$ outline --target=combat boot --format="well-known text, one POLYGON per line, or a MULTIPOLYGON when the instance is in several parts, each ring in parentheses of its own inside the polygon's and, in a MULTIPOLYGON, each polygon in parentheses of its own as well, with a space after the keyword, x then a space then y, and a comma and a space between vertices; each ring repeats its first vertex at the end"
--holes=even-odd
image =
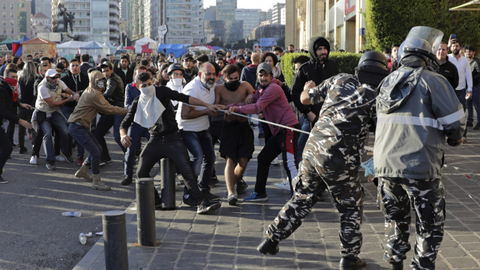
POLYGON ((272 240, 269 238, 264 238, 257 248, 257 252, 258 250, 261 254, 265 254, 276 255, 279 251, 279 246, 278 248, 279 241, 273 240, 272 240))
POLYGON ((88 166, 84 165, 82 165, 79 170, 75 173, 75 177, 79 178, 83 178, 87 181, 92 182, 93 179, 91 175, 88 174, 88 166))
POLYGON ((356 270, 364 267, 366 264, 365 260, 356 256, 354 257, 342 257, 339 264, 341 270, 356 270))
POLYGON ((93 176, 92 189, 104 191, 108 191, 112 189, 111 188, 101 181, 100 176, 99 174, 94 174, 93 176))

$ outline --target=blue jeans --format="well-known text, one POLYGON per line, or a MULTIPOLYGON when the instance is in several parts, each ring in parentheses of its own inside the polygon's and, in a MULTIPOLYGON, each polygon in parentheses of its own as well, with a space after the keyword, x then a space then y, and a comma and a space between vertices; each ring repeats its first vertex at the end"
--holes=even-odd
MULTIPOLYGON (((297 155, 298 157, 302 157, 303 151, 304 149, 309 136, 309 134, 300 133, 297 145, 297 155)), ((311 131, 310 127, 310 123, 305 115, 302 115, 299 120, 301 126, 301 130, 309 132, 311 131)))
POLYGON ((99 174, 100 172, 99 167, 100 169, 100 157, 102 150, 100 145, 93 134, 87 129, 80 125, 72 122, 69 126, 69 133, 77 142, 79 144, 89 152, 89 156, 84 163, 86 165, 91 165, 92 174, 99 174))
POLYGON ((197 132, 189 131, 185 131, 181 130, 180 132, 186 144, 188 151, 194 156, 193 161, 191 161, 191 165, 194 175, 195 179, 198 179, 201 169, 203 160, 203 174, 200 181, 199 186, 201 190, 208 190, 210 189, 209 185, 213 170, 215 161, 215 155, 211 136, 208 130, 197 132))
POLYGON ((43 138, 43 146, 46 153, 46 161, 50 163, 55 163, 55 152, 53 143, 52 138, 52 127, 56 128, 57 133, 60 137, 60 146, 63 154, 67 156, 71 156, 71 148, 69 148, 69 141, 70 137, 68 131, 67 123, 64 117, 60 111, 56 111, 52 113, 51 117, 44 120, 40 125, 44 135, 43 138))
POLYGON ((95 132, 95 136, 97 140, 100 144, 103 150, 101 155, 102 160, 111 160, 107 146, 105 138, 104 138, 109 129, 113 126, 113 132, 114 138, 117 143, 120 147, 124 154, 126 152, 126 148, 124 148, 120 141, 119 127, 124 118, 124 115, 101 115, 100 119, 97 124, 97 127, 95 132))
POLYGON ((133 176, 133 170, 135 162, 135 156, 137 151, 141 145, 141 138, 146 137, 149 141, 150 135, 148 129, 141 126, 134 122, 133 122, 128 131, 128 136, 132 138, 131 141, 131 146, 127 148, 124 160, 125 163, 124 168, 124 174, 131 177, 133 176))
MULTIPOLYGON (((70 106, 64 106, 60 108, 62 109, 61 110, 67 120, 73 112, 75 108, 70 106)), ((84 155, 84 149, 81 145, 77 144, 77 157, 83 157, 84 155)), ((69 149, 72 149, 73 147, 72 139, 70 139, 69 142, 69 149)))
POLYGON ((467 100, 467 105, 468 115, 467 122, 469 123, 473 123, 473 109, 474 107, 477 114, 477 123, 480 123, 480 99, 479 86, 475 86, 473 87, 472 88, 472 96, 471 98, 467 100))
MULTIPOLYGON (((466 98, 465 100, 466 93, 466 89, 463 89, 459 90, 455 90, 455 92, 459 101, 463 106, 464 110, 465 113, 466 109, 466 98)), ((463 137, 466 137, 467 133, 467 128, 465 128, 465 131, 463 137)))

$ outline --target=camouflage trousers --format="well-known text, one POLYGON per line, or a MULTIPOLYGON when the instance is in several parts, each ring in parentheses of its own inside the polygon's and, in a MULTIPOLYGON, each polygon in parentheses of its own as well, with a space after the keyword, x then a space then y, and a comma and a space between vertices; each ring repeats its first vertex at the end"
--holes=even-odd
POLYGON ((378 198, 379 207, 385 215, 385 260, 388 262, 397 262, 406 259, 406 254, 411 248, 409 241, 410 232, 409 228, 411 221, 410 207, 413 206, 416 217, 416 241, 411 266, 415 269, 435 269, 435 261, 444 233, 445 207, 444 188, 441 179, 421 179, 393 178, 379 177, 378 198))
POLYGON ((340 157, 340 160, 344 159, 346 166, 343 168, 352 168, 341 173, 330 171, 319 165, 318 154, 313 155, 306 154, 307 148, 304 152, 303 159, 299 166, 299 172, 292 182, 296 192, 284 206, 278 214, 273 223, 269 225, 267 232, 269 238, 280 241, 289 237, 295 230, 301 226, 302 222, 312 210, 313 207, 318 200, 318 195, 324 191, 324 185, 320 184, 325 182, 334 201, 335 206, 340 214, 340 228, 339 233, 342 250, 342 257, 359 255, 362 244, 362 236, 360 229, 362 223, 364 192, 363 188, 358 178, 358 166, 353 166, 347 157, 340 157))

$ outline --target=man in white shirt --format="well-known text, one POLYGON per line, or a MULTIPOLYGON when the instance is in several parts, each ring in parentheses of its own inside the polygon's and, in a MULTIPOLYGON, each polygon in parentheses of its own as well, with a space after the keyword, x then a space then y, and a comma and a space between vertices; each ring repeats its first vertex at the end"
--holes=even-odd
MULTIPOLYGON (((195 178, 198 178, 202 165, 202 160, 204 163, 204 169, 199 186, 205 198, 209 200, 219 199, 219 196, 211 194, 209 185, 213 170, 215 161, 215 155, 211 136, 208 130, 209 126, 209 116, 214 116, 218 113, 213 113, 205 107, 192 107, 179 102, 179 107, 176 118, 180 131, 189 151, 195 157, 191 164, 195 178)), ((213 104, 215 100, 214 86, 218 76, 213 65, 205 62, 202 66, 198 76, 185 86, 182 93, 198 99, 209 104, 213 104)), ((187 189, 185 189, 183 201, 187 204, 194 205, 189 200, 191 197, 187 189)))
MULTIPOLYGON (((452 63, 457 67, 459 80, 457 88, 456 87, 455 92, 461 104, 463 105, 464 111, 466 111, 466 99, 472 98, 472 75, 469 60, 465 57, 460 54, 460 43, 456 40, 452 40, 450 48, 452 53, 448 55, 448 60, 452 63)), ((464 138, 464 143, 466 143, 467 128, 465 129, 464 138)))

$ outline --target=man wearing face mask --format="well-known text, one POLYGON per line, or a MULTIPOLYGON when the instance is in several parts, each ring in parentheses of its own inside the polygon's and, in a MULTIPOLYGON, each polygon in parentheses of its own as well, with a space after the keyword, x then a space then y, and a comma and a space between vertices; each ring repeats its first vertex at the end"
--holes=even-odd
MULTIPOLYGON (((205 198, 210 200, 219 199, 220 197, 210 193, 210 182, 213 171, 215 159, 215 155, 211 136, 208 130, 209 126, 209 116, 213 117, 217 115, 216 111, 207 110, 205 107, 192 107, 180 102, 176 118, 180 131, 189 151, 195 157, 191 165, 196 180, 200 174, 202 163, 204 161, 204 168, 199 185, 205 198)), ((214 104, 215 98, 214 86, 217 79, 217 74, 213 65, 209 63, 204 63, 200 71, 198 76, 185 86, 182 93, 201 100, 208 104, 214 104)), ((183 201, 187 204, 194 205, 189 189, 185 189, 183 201)))
MULTIPOLYGON (((170 65, 167 72, 170 79, 167 84, 166 86, 171 89, 180 93, 182 93, 185 81, 184 80, 184 69, 182 65, 178 63, 173 63, 175 64, 170 65)), ((174 100, 172 100, 173 106, 174 104, 174 109, 177 110, 178 101, 174 100)))
MULTIPOLYGON (((137 171, 138 178, 150 178, 150 169, 162 158, 169 158, 174 162, 185 180, 185 186, 191 196, 191 205, 197 207, 197 213, 204 214, 220 208, 220 202, 212 202, 202 194, 197 184, 196 178, 189 163, 189 158, 185 143, 179 134, 177 125, 174 118, 175 115, 171 99, 175 99, 182 102, 200 106, 205 106, 210 111, 215 111, 216 106, 206 103, 196 98, 179 93, 164 86, 154 86, 150 74, 147 72, 138 75, 135 79, 141 93, 134 101, 122 123, 120 131, 122 144, 128 148, 131 144, 131 137, 127 135, 126 131, 132 123, 136 123, 144 128, 148 128, 152 137, 144 148, 141 154, 137 171)), ((155 202, 156 206, 161 206, 161 201, 158 193, 155 189, 155 202)))
MULTIPOLYGON (((224 117, 223 129, 220 146, 220 152, 226 159, 225 174, 225 178, 228 194, 227 200, 230 205, 235 205, 238 199, 238 193, 243 193, 248 186, 243 180, 242 187, 239 191, 237 183, 242 178, 249 160, 252 156, 254 149, 254 135, 247 118, 226 114, 224 117)), ((216 99, 215 103, 225 105, 237 103, 245 103, 248 97, 250 98, 249 102, 251 102, 255 91, 251 85, 247 82, 240 82, 239 78, 240 68, 235 65, 228 65, 222 72, 226 81, 222 84, 216 86, 215 91, 216 99)))
POLYGON ((114 106, 109 103, 102 94, 106 85, 106 78, 101 72, 94 70, 89 73, 89 87, 83 93, 79 100, 75 109, 68 119, 69 124, 69 132, 72 137, 88 151, 90 155, 85 160, 81 167, 75 174, 75 176, 92 182, 92 189, 107 191, 111 188, 101 181, 99 172, 100 164, 100 157, 102 148, 94 136, 89 129, 92 121, 96 118, 98 112, 107 115, 113 114, 120 115, 126 114, 128 110, 118 106, 114 106), (93 177, 88 174, 88 166, 91 166, 93 177))

